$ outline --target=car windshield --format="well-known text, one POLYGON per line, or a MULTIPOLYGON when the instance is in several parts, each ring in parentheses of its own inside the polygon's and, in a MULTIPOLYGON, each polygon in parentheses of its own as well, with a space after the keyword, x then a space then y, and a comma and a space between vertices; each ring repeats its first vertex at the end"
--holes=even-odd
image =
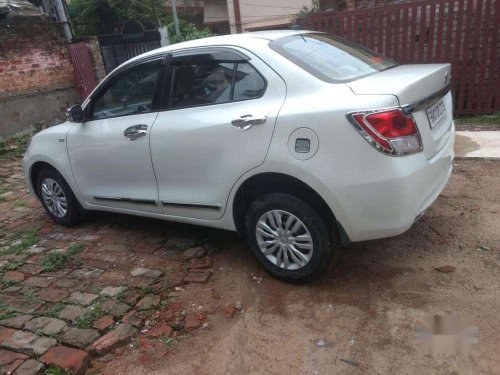
POLYGON ((395 67, 397 63, 385 58, 370 50, 339 37, 324 33, 306 33, 280 38, 270 42, 269 46, 274 50, 305 70, 312 74, 318 78, 328 82, 348 82, 378 72, 395 67))

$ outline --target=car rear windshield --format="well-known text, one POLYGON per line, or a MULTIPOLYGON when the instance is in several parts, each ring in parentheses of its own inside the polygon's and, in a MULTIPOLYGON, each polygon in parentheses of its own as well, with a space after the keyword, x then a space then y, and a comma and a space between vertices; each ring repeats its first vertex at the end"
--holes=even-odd
POLYGON ((328 82, 345 82, 352 81, 371 74, 392 68, 397 65, 395 62, 385 58, 370 50, 339 37, 324 33, 304 33, 276 39, 270 42, 269 46, 274 50, 305 70, 318 78, 328 82))

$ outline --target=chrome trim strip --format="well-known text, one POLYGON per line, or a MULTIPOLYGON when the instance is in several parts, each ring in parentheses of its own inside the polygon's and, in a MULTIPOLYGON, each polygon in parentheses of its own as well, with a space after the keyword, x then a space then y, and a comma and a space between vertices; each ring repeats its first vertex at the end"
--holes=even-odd
POLYGON ((434 93, 415 102, 407 104, 400 106, 405 114, 410 114, 413 112, 421 110, 427 107, 436 101, 447 95, 450 90, 450 85, 448 85, 434 93))
POLYGON ((184 203, 177 203, 173 202, 161 201, 162 206, 169 206, 175 208, 183 208, 198 209, 217 210, 221 210, 221 205, 198 204, 184 203))
POLYGON ((102 201, 110 201, 114 202, 131 203, 135 204, 152 205, 157 206, 157 202, 153 200, 143 199, 126 198, 118 197, 109 197, 95 196, 93 197, 95 200, 102 201))

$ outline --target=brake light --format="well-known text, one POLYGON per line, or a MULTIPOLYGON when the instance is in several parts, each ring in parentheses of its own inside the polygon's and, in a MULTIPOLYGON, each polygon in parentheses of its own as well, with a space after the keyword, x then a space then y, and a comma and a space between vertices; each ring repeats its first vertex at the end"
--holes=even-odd
POLYGON ((363 111, 350 113, 347 116, 351 122, 363 137, 378 150, 387 154, 400 156, 422 151, 422 144, 418 129, 412 116, 404 114, 402 110, 398 108, 378 111, 363 111))

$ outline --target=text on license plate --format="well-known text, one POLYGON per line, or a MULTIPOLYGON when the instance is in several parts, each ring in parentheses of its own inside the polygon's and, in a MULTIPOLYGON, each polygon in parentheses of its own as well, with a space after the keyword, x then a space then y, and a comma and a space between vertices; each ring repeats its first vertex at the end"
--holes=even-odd
POLYGON ((426 107, 426 112, 430 125, 431 129, 435 127, 446 115, 446 108, 443 100, 440 100, 440 101, 427 108, 426 107))

